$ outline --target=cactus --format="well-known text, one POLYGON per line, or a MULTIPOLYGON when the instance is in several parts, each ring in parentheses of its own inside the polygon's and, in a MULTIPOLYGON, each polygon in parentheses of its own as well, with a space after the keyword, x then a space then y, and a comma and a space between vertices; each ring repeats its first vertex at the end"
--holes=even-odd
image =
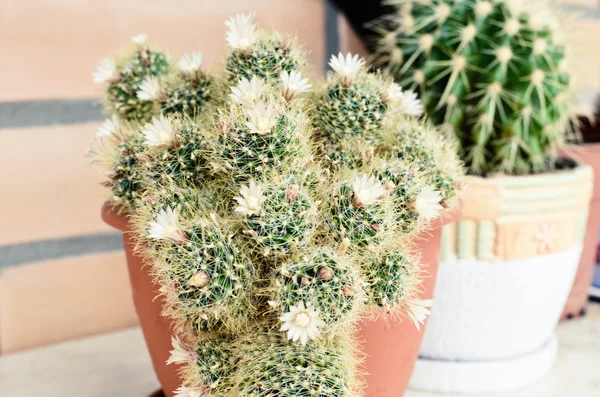
POLYGON ((207 101, 212 100, 213 82, 213 78, 201 71, 202 57, 201 53, 184 54, 178 64, 178 73, 165 82, 164 95, 161 96, 159 103, 161 113, 166 115, 173 114, 185 114, 193 117, 197 115, 207 101))
POLYGON ((566 99, 570 78, 560 33, 548 8, 530 7, 524 2, 501 0, 496 1, 476 0, 453 1, 441 0, 424 1, 396 0, 397 16, 391 29, 383 31, 379 47, 375 56, 377 65, 382 66, 401 84, 411 86, 420 92, 427 112, 434 122, 456 133, 460 141, 461 154, 472 174, 483 175, 493 173, 524 174, 549 171, 556 167, 553 158, 556 149, 563 141, 568 120, 566 99))
POLYGON ((247 181, 251 178, 264 175, 268 172, 280 172, 288 168, 302 168, 310 161, 310 150, 308 121, 302 109, 291 104, 287 104, 280 95, 267 95, 252 104, 233 106, 226 112, 222 113, 218 126, 217 158, 212 162, 220 167, 216 171, 222 171, 241 181, 247 181))
POLYGON ((99 128, 93 146, 88 152, 88 156, 96 163, 102 164, 107 170, 105 174, 106 180, 103 185, 111 189, 111 202, 118 211, 131 211, 142 194, 145 169, 144 161, 147 157, 147 148, 144 144, 143 137, 137 129, 132 129, 121 121, 115 115, 111 119, 105 120, 103 126, 99 128))
POLYGON ((277 81, 283 72, 291 72, 300 68, 305 62, 305 55, 297 46, 292 38, 285 38, 277 34, 268 34, 264 32, 259 32, 253 21, 254 14, 238 15, 228 20, 226 24, 230 29, 227 36, 228 43, 232 50, 226 60, 225 68, 228 74, 229 83, 234 83, 243 78, 250 80, 254 75, 269 82, 277 81))
POLYGON ((315 113, 315 127, 318 133, 330 143, 335 143, 345 138, 360 137, 368 141, 375 141, 379 136, 389 113, 397 112, 418 115, 421 111, 413 106, 416 102, 411 101, 410 93, 403 93, 398 85, 377 73, 368 73, 364 66, 365 62, 356 55, 352 58, 349 53, 345 58, 341 53, 337 57, 332 56, 330 66, 334 69, 334 73, 329 73, 325 84, 317 94, 318 102, 314 109, 315 113))
POLYGON ((339 241, 345 238, 349 239, 350 243, 365 246, 371 244, 379 244, 381 240, 390 230, 392 221, 386 201, 387 189, 373 176, 369 177, 359 174, 348 180, 341 182, 334 189, 327 203, 327 208, 330 214, 327 219, 329 228, 339 241))
POLYGON ((171 306, 177 314, 175 318, 177 328, 184 328, 189 324, 194 332, 211 329, 215 324, 233 329, 239 326, 240 321, 239 317, 252 316, 251 290, 256 276, 252 262, 236 244, 233 234, 226 228, 226 224, 214 213, 207 212, 207 208, 210 204, 209 200, 195 192, 171 187, 157 199, 151 197, 139 206, 136 222, 145 237, 140 239, 141 252, 155 261, 153 271, 165 288, 167 307, 171 306))
POLYGON ((362 288, 359 277, 350 260, 321 250, 310 253, 306 252, 296 261, 285 263, 276 271, 276 275, 272 282, 270 304, 276 308, 279 317, 290 311, 291 307, 301 302, 314 307, 319 310, 321 320, 328 325, 347 324, 356 319, 357 308, 361 302, 362 288))
POLYGON ((158 78, 165 75, 169 72, 170 66, 165 53, 153 51, 146 45, 146 36, 142 34, 134 37, 133 39, 137 46, 136 51, 117 63, 109 59, 103 60, 94 76, 94 82, 99 83, 108 82, 106 101, 106 107, 109 112, 117 115, 124 120, 131 121, 148 121, 156 112, 156 107, 154 101, 159 92, 159 82, 158 78))
POLYGON ((354 373, 355 358, 352 343, 347 334, 340 334, 335 340, 327 340, 322 343, 303 346, 290 344, 282 335, 258 331, 240 341, 237 356, 242 358, 244 363, 234 375, 231 384, 232 389, 241 396, 256 397, 278 396, 283 397, 307 397, 311 396, 328 397, 360 396, 359 386, 354 373))
MULTIPOLYGON (((245 232, 256 252, 266 257, 279 257, 290 256, 293 252, 305 246, 309 243, 315 228, 315 220, 316 210, 312 198, 308 195, 299 178, 286 178, 281 184, 270 183, 270 187, 266 189, 263 197, 262 192, 257 193, 261 206, 260 210, 246 217, 245 222, 247 228, 245 232)), ((256 191, 260 188, 252 180, 247 191, 256 191)), ((238 198, 239 204, 245 204, 246 198, 238 198)), ((244 207, 238 207, 242 212, 244 207)))
POLYGON ((363 265, 367 280, 365 293, 370 304, 390 310, 397 306, 404 296, 412 277, 412 263, 415 261, 409 255, 399 251, 387 252, 381 258, 369 259, 363 265))
MULTIPOLYGON (((460 180, 460 163, 445 140, 434 138, 438 131, 418 119, 421 104, 415 97, 381 74, 367 71, 357 56, 333 57, 334 71, 309 94, 313 86, 301 73, 305 57, 292 40, 258 30, 248 15, 228 20, 230 50, 222 72, 210 77, 202 71, 200 54, 184 56, 176 69, 145 85, 137 98, 152 106, 125 129, 106 124, 99 133, 93 154, 106 166, 120 196, 113 199, 130 216, 138 254, 144 258, 162 297, 163 313, 174 331, 169 364, 178 364, 183 385, 174 392, 176 396, 212 395, 216 397, 360 396, 355 341, 351 339, 353 325, 366 314, 404 311, 417 325, 423 321, 427 303, 416 299, 421 279, 416 258, 408 254, 411 238, 440 214, 442 198, 450 204, 456 195, 455 182, 460 180)), ((118 79, 107 72, 98 77, 114 83, 118 79)))

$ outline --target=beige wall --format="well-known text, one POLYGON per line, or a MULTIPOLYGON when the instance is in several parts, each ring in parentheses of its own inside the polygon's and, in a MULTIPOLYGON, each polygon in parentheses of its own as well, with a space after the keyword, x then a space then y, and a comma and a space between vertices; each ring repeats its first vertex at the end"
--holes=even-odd
MULTIPOLYGON (((238 12, 255 12, 258 24, 296 35, 311 53, 310 58, 320 73, 324 62, 324 2, 320 0, 176 0, 2 0, 0 4, 0 102, 23 101, 42 99, 77 99, 100 96, 99 88, 91 83, 91 74, 102 57, 111 56, 129 45, 131 35, 146 32, 150 40, 168 49, 175 55, 194 50, 203 51, 206 64, 215 65, 225 47, 224 20, 238 12)), ((101 179, 97 169, 88 165, 84 155, 99 123, 3 129, 0 121, 0 246, 108 232, 112 230, 100 220, 100 208, 108 192, 98 184, 101 179)), ((135 325, 137 321, 129 296, 130 292, 123 252, 70 257, 9 267, 0 271, 0 354, 135 325)))
POLYGON ((256 12, 258 23, 265 27, 274 27, 283 32, 295 33, 311 52, 311 61, 320 68, 323 64, 324 4, 323 0, 176 0, 5 0, 0 2, 0 46, 2 50, 0 66, 0 101, 24 100, 36 98, 72 98, 97 96, 99 90, 92 85, 90 76, 101 58, 115 53, 129 44, 129 37, 141 32, 147 33, 150 40, 168 49, 175 55, 194 50, 202 51, 209 66, 217 60, 225 46, 223 21, 238 12, 256 12))

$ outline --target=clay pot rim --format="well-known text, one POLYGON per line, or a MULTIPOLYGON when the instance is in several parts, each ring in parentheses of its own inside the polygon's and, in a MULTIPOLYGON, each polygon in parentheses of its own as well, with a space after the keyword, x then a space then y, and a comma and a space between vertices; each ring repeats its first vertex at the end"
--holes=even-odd
POLYGON ((118 213, 116 208, 114 204, 107 200, 103 205, 101 209, 101 216, 104 222, 110 226, 116 229, 124 232, 129 229, 129 224, 128 215, 126 212, 118 213))
POLYGON ((578 159, 571 157, 566 157, 576 162, 577 166, 570 169, 563 169, 554 171, 535 174, 519 175, 513 175, 497 173, 485 177, 474 175, 466 175, 467 183, 468 185, 470 180, 482 184, 496 184, 502 181, 515 181, 513 180, 525 181, 528 179, 537 181, 543 178, 551 179, 561 175, 570 174, 592 172, 592 167, 588 164, 578 159))

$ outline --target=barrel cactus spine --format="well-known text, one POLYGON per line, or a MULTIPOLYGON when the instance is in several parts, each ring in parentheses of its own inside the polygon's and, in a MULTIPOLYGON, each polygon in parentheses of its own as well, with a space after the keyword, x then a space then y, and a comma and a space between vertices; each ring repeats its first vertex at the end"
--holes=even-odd
POLYGON ((505 0, 494 1, 476 0, 455 1, 437 0, 432 1, 392 0, 398 10, 395 27, 384 31, 375 57, 377 65, 382 66, 401 84, 412 86, 421 93, 427 112, 434 122, 456 133, 460 141, 461 154, 471 173, 479 175, 501 172, 511 174, 525 174, 550 171, 555 167, 554 155, 557 147, 563 143, 569 118, 566 100, 570 82, 570 75, 560 30, 547 5, 529 6, 526 2, 505 0))

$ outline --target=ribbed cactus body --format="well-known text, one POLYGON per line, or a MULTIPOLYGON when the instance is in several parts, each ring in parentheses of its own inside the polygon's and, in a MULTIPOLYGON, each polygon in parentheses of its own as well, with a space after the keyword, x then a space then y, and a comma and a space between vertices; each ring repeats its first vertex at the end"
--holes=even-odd
POLYGON ((265 133, 256 133, 247 125, 253 120, 245 113, 235 110, 219 124, 222 128, 216 144, 217 163, 222 171, 241 181, 246 181, 253 177, 259 178, 270 172, 282 172, 297 167, 301 167, 310 160, 310 149, 303 115, 297 111, 283 112, 280 108, 275 116, 274 126, 265 133))
POLYGON ((353 268, 349 259, 345 259, 319 249, 317 252, 304 254, 296 261, 284 263, 278 270, 272 286, 272 302, 277 302, 277 312, 281 315, 289 311, 291 306, 297 305, 301 301, 319 309, 321 319, 328 325, 335 325, 348 322, 355 319, 356 310, 362 301, 362 287, 359 276, 353 268))
POLYGON ((383 161, 374 169, 373 173, 383 184, 390 183, 394 186, 390 189, 390 196, 394 203, 394 212, 396 227, 398 232, 407 234, 418 230, 418 225, 421 220, 413 205, 414 201, 424 186, 423 182, 417 175, 418 171, 411 169, 402 160, 392 160, 390 161, 383 161))
POLYGON ((128 208, 134 208, 137 201, 143 193, 143 185, 145 170, 141 160, 143 153, 147 150, 139 134, 133 133, 124 137, 124 141, 118 145, 114 153, 112 168, 109 177, 109 183, 112 193, 112 199, 117 206, 128 208))
POLYGON ((235 359, 233 349, 233 340, 230 338, 206 335, 198 343, 196 351, 197 359, 193 366, 192 375, 195 375, 195 381, 205 385, 211 392, 215 397, 224 396, 223 391, 227 386, 227 379, 232 374, 235 369, 235 359))
POLYGON ((126 59, 118 69, 120 76, 119 80, 114 82, 109 85, 107 93, 107 99, 109 107, 121 118, 128 121, 149 121, 156 110, 153 101, 145 101, 138 98, 137 94, 144 79, 148 77, 159 77, 167 74, 169 70, 169 64, 165 54, 147 49, 141 49, 126 59))
POLYGON ((329 198, 328 207, 330 214, 327 219, 330 230, 340 240, 347 237, 353 245, 365 246, 371 244, 380 244, 382 235, 389 226, 390 221, 388 212, 382 202, 375 203, 371 205, 358 207, 355 203, 355 195, 350 183, 345 182, 340 185, 338 190, 329 198))
POLYGON ((325 340, 318 344, 314 343, 304 346, 288 342, 284 334, 269 333, 267 334, 254 334, 240 340, 238 355, 243 358, 243 364, 239 366, 232 383, 234 392, 241 396, 254 397, 344 397, 361 395, 356 388, 351 347, 348 340, 348 336, 343 334, 331 341, 325 340))
POLYGON ((278 80, 281 73, 284 71, 290 72, 298 69, 303 62, 301 52, 293 44, 290 40, 286 39, 267 37, 269 38, 261 38, 248 49, 244 50, 235 50, 227 57, 226 66, 230 83, 235 83, 242 78, 247 78, 249 81, 254 75, 270 82, 274 82, 278 80))
POLYGON ((400 84, 412 86, 419 90, 427 112, 433 121, 454 131, 460 139, 462 154, 471 172, 477 174, 500 172, 523 174, 553 169, 554 164, 549 158, 556 146, 562 142, 567 120, 566 92, 569 84, 569 75, 565 66, 565 51, 549 15, 539 8, 524 13, 516 8, 526 2, 470 0, 460 1, 433 0, 399 2, 398 26, 384 37, 381 43, 379 59, 400 84))
POLYGON ((257 253, 266 257, 284 257, 292 254, 308 244, 315 229, 316 221, 316 209, 312 200, 301 183, 291 178, 282 183, 266 189, 264 194, 265 198, 260 213, 247 217, 245 223, 247 227, 246 234, 257 253))
POLYGON ((382 259, 371 260, 363 262, 363 268, 366 275, 365 291, 369 304, 375 305, 387 309, 391 309, 400 303, 405 293, 406 284, 411 280, 412 259, 407 254, 400 252, 393 252, 384 255, 382 259))
POLYGON ((155 155, 155 167, 161 177, 165 178, 179 185, 183 185, 186 182, 193 183, 199 183, 207 177, 210 167, 207 161, 210 143, 201 130, 199 126, 188 120, 181 121, 176 121, 176 144, 168 150, 155 155))
POLYGON ((370 140, 375 139, 381 130, 389 105, 381 98, 387 83, 379 76, 362 71, 350 84, 346 84, 340 79, 330 77, 325 86, 314 109, 315 113, 315 127, 318 133, 322 135, 330 142, 334 143, 346 137, 360 137, 370 140))
POLYGON ((193 117, 197 115, 205 103, 210 100, 213 89, 213 81, 211 77, 205 75, 201 72, 197 72, 197 75, 193 79, 179 77, 169 83, 165 89, 165 99, 160 104, 160 110, 164 115, 177 114, 185 114, 193 117))

